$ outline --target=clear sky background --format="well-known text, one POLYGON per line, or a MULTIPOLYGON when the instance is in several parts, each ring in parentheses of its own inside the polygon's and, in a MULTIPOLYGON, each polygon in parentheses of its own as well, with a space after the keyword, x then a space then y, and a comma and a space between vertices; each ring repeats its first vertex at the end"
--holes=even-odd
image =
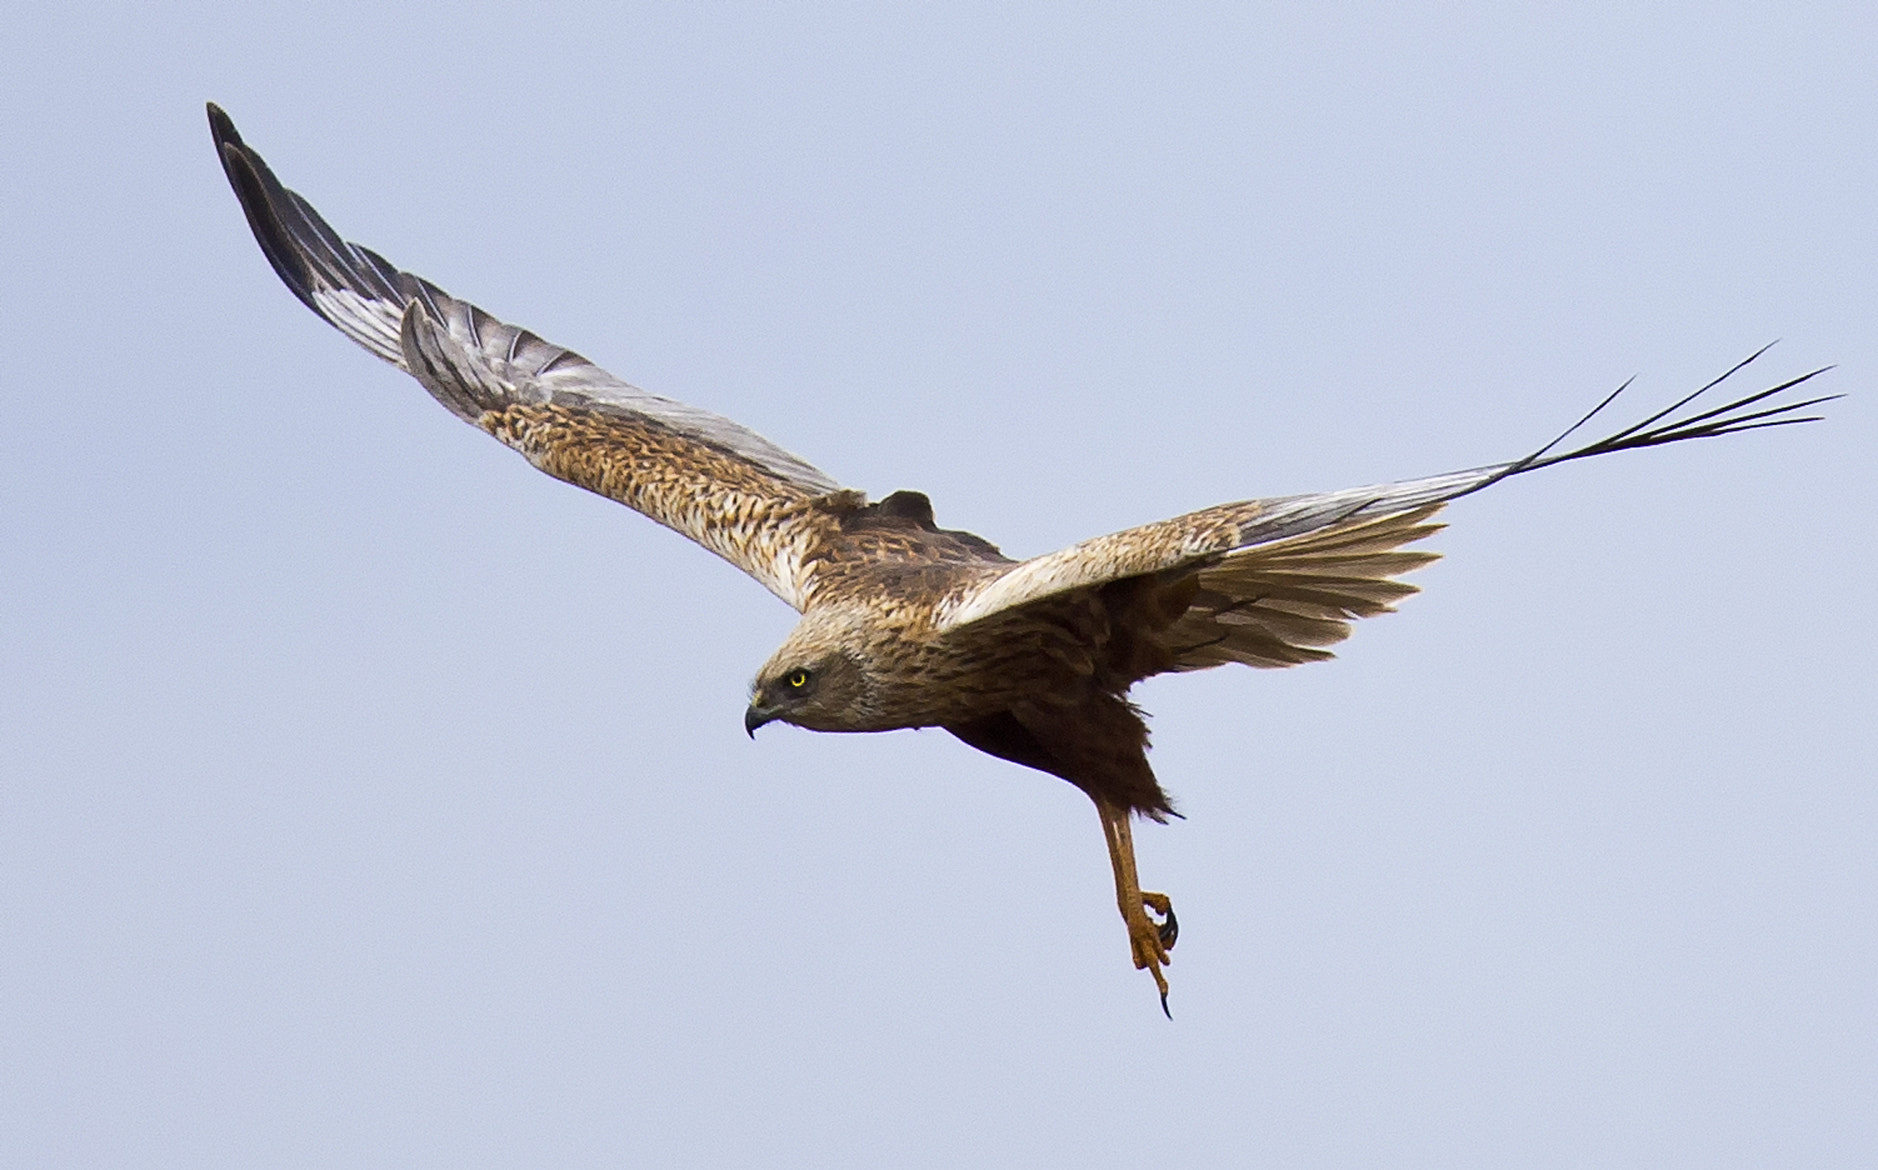
POLYGON ((1878 12, 1869 4, 1023 6, 15 4, 0 49, 0 396, 0 1161, 11 1166, 1856 1166, 1878 1161, 1878 710, 1873 687, 1878 331, 1878 12), (1151 682, 1157 770, 1190 819, 1140 832, 1143 875, 1181 910, 1170 1024, 1127 955, 1095 814, 1077 791, 927 732, 851 738, 740 729, 746 684, 794 616, 755 584, 639 516, 541 476, 304 311, 267 269, 212 156, 201 104, 210 98, 345 235, 648 388, 736 417, 861 489, 929 491, 941 518, 1023 554, 1225 500, 1409 477, 1520 456, 1635 373, 1634 417, 1780 337, 1756 381, 1838 362, 1828 423, 1557 468, 1461 502, 1404 612, 1365 623, 1336 663, 1275 674, 1232 669, 1151 682))

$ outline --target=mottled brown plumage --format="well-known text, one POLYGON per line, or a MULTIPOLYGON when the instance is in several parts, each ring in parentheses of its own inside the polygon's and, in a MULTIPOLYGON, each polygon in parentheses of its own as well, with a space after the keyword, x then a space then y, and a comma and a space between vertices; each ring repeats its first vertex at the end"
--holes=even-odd
POLYGON ((1166 1008, 1165 966, 1178 929, 1167 896, 1139 888, 1132 845, 1132 817, 1164 820, 1174 809, 1147 762, 1148 726, 1126 696, 1134 683, 1156 674, 1235 663, 1278 668, 1327 658, 1355 619, 1384 613, 1415 588, 1393 579, 1435 558, 1402 548, 1439 529, 1431 520, 1445 502, 1526 470, 1612 451, 1811 420, 1795 412, 1824 399, 1761 404, 1812 374, 1713 409, 1665 422, 1714 384, 1604 441, 1553 455, 1559 440, 1523 460, 1394 484, 1220 505, 1016 562, 976 535, 939 528, 925 495, 899 491, 875 503, 733 421, 633 388, 571 352, 498 320, 336 235, 302 198, 282 186, 218 108, 208 108, 217 152, 263 252, 294 295, 357 343, 411 373, 442 405, 517 451, 546 473, 623 503, 719 554, 802 612, 800 623, 758 673, 744 721, 748 731, 775 720, 829 732, 941 726, 975 749, 1066 779, 1090 796, 1102 822, 1135 964, 1153 975, 1166 1008))

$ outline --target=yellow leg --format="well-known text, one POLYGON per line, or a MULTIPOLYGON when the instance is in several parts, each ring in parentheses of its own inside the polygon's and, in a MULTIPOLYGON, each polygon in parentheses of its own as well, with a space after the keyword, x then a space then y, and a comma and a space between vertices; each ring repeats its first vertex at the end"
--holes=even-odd
POLYGON ((1103 826, 1115 880, 1118 906, 1128 930, 1135 967, 1149 971, 1159 990, 1163 1011, 1171 1017, 1167 1002, 1169 987, 1162 968, 1171 962, 1170 951, 1176 939, 1178 926, 1166 894, 1141 890, 1137 874, 1129 812, 1100 798, 1094 798, 1103 826), (1149 918, 1145 908, 1152 908, 1163 919, 1158 924, 1149 918))

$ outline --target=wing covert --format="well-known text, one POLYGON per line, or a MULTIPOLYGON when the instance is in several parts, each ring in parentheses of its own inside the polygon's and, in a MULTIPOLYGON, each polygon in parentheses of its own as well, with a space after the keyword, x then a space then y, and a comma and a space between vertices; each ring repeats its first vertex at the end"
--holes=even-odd
POLYGON ((1392 484, 1225 504, 1092 539, 1019 563, 1007 573, 954 600, 941 624, 950 629, 1052 596, 1124 578, 1203 566, 1228 555, 1310 534, 1418 511, 1479 488, 1505 474, 1508 464, 1392 484))

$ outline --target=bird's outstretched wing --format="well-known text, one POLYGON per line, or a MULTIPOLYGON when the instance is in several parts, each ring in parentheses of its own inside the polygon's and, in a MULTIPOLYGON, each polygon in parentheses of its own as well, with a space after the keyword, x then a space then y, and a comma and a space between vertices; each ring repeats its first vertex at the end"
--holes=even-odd
POLYGON ((337 235, 303 198, 280 183, 222 110, 210 103, 207 111, 218 155, 263 252, 287 287, 307 306, 366 350, 408 372, 455 415, 489 432, 549 474, 623 503, 721 555, 798 609, 803 608, 812 570, 808 553, 836 522, 819 502, 842 488, 826 474, 755 433, 723 417, 634 388, 580 356, 497 319, 337 235))
POLYGON ((1837 395, 1788 401, 1778 398, 1824 371, 1818 370, 1717 407, 1684 411, 1755 358, 1762 350, 1675 404, 1598 442, 1559 452, 1562 442, 1616 400, 1628 382, 1552 443, 1517 461, 1391 484, 1227 504, 1090 540, 1021 563, 950 600, 939 622, 946 630, 998 618, 1055 597, 1129 578, 1156 576, 1185 607, 1158 636, 1173 654, 1173 670, 1203 669, 1229 662, 1275 668, 1332 657, 1325 647, 1350 635, 1349 620, 1389 611, 1395 601, 1418 590, 1392 578, 1437 559, 1437 555, 1402 548, 1440 529, 1431 519, 1445 503, 1521 473, 1563 462, 1622 450, 1810 421, 1818 417, 1798 413, 1837 395))

